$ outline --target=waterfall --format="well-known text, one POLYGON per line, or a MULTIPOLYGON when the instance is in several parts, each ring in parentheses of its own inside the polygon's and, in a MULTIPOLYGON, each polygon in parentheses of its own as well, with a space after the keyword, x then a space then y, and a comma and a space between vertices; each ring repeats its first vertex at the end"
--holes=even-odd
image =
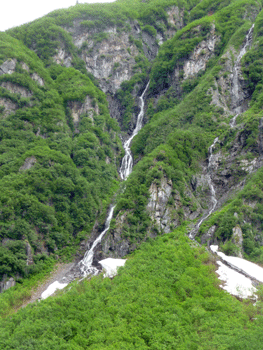
POLYGON ((112 206, 109 211, 106 221, 105 226, 105 228, 93 243, 92 246, 89 251, 86 252, 83 259, 79 262, 79 267, 82 274, 82 275, 86 277, 89 274, 95 275, 98 274, 98 270, 94 267, 92 266, 95 248, 101 241, 103 237, 109 229, 110 225, 112 219, 115 206, 112 206))
POLYGON ((240 114, 237 114, 231 119, 229 124, 231 128, 234 128, 236 124, 236 120, 239 115, 240 114))
POLYGON ((211 199, 212 205, 208 213, 202 218, 201 219, 193 230, 190 232, 189 237, 190 239, 194 239, 194 237, 201 225, 213 212, 215 209, 217 204, 216 193, 212 180, 210 173, 212 167, 213 155, 213 150, 215 146, 219 139, 216 137, 212 144, 209 148, 208 167, 207 166, 208 176, 208 183, 211 195, 211 199))
MULTIPOLYGON (((142 127, 143 123, 144 111, 145 102, 144 101, 144 96, 148 88, 150 82, 149 81, 140 98, 140 112, 137 118, 136 126, 131 136, 124 144, 125 155, 123 159, 122 158, 122 163, 120 169, 120 173, 121 179, 125 181, 128 177, 132 171, 133 162, 132 155, 130 147, 132 139, 136 136, 142 127)), ((112 219, 115 206, 112 206, 109 211, 105 224, 105 228, 93 243, 91 248, 85 253, 84 258, 80 261, 78 265, 82 275, 85 277, 90 274, 95 275, 99 273, 98 269, 92 266, 95 249, 109 229, 110 225, 112 219)))
MULTIPOLYGON (((237 115, 241 113, 242 112, 241 105, 242 102, 244 98, 244 95, 241 87, 240 86, 239 81, 240 65, 242 57, 246 54, 247 50, 251 43, 254 26, 254 23, 251 28, 249 30, 246 36, 245 43, 240 52, 235 62, 233 69, 233 75, 231 93, 232 104, 232 108, 237 115)), ((233 124, 232 128, 235 124, 235 116, 230 123, 232 123, 233 124), (234 124, 232 122, 234 119, 234 124)))
POLYGON ((137 118, 136 126, 132 134, 129 139, 125 142, 123 146, 125 151, 125 156, 123 157, 121 166, 119 172, 122 180, 126 180, 132 171, 133 164, 133 160, 131 151, 130 146, 132 140, 138 133, 141 129, 143 124, 144 111, 144 107, 145 103, 144 100, 144 96, 148 88, 150 82, 149 81, 145 89, 140 97, 140 101, 141 107, 140 112, 137 118))

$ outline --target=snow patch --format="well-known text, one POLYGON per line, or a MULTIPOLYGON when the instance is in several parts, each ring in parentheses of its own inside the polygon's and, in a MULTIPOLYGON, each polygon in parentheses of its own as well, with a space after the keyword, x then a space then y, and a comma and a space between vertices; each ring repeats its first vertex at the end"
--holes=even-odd
POLYGON ((225 284, 219 286, 231 294, 235 296, 237 296, 241 298, 247 298, 253 296, 253 295, 257 290, 252 284, 251 280, 243 275, 233 270, 224 264, 220 261, 216 262, 219 266, 218 270, 216 271, 219 276, 219 279, 225 282, 225 284))
POLYGON ((217 253, 218 251, 218 245, 211 245, 210 248, 213 253, 217 253))
POLYGON ((263 283, 263 268, 262 268, 256 264, 244 259, 238 257, 228 256, 223 253, 218 251, 219 248, 218 245, 211 245, 210 250, 215 253, 226 263, 230 265, 230 267, 226 266, 223 262, 219 261, 216 263, 219 265, 219 269, 217 271, 219 278, 225 282, 225 285, 220 286, 231 294, 243 298, 251 297, 257 290, 252 284, 252 279, 256 279, 258 281, 263 283), (242 274, 245 274, 249 277, 246 277, 242 274))
POLYGON ((118 267, 124 266, 126 262, 126 260, 124 259, 118 259, 109 258, 105 259, 98 262, 103 266, 101 267, 105 270, 104 277, 109 277, 111 278, 118 274, 117 273, 118 267))
POLYGON ((56 290, 60 290, 64 288, 69 284, 65 283, 60 283, 57 281, 55 281, 55 282, 48 286, 48 287, 41 295, 41 299, 45 299, 52 295, 56 290))
POLYGON ((230 264, 243 272, 244 272, 253 278, 254 278, 258 281, 263 283, 263 268, 262 268, 254 263, 251 262, 241 258, 231 256, 227 256, 223 253, 221 252, 217 252, 217 255, 221 257, 224 261, 230 264))

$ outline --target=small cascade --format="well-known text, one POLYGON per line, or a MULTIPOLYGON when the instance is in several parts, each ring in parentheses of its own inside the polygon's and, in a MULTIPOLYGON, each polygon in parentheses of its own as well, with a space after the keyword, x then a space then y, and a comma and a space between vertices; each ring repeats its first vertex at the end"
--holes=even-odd
MULTIPOLYGON (((130 147, 132 139, 136 136, 142 127, 143 123, 144 111, 145 102, 144 101, 144 96, 148 88, 150 82, 149 81, 140 98, 140 112, 137 119, 136 126, 131 136, 124 144, 125 155, 122 162, 120 169, 120 173, 121 179, 125 181, 128 177, 132 171, 133 164, 133 160, 131 151, 130 147)), ((104 230, 93 243, 91 249, 85 253, 84 258, 79 262, 78 266, 81 272, 81 275, 85 277, 88 275, 97 275, 100 271, 92 265, 95 249, 109 229, 110 225, 112 219, 115 206, 112 206, 109 211, 106 221, 104 230)))
POLYGON ((82 276, 86 277, 88 275, 97 275, 99 271, 98 270, 98 269, 92 266, 95 248, 101 241, 103 237, 109 229, 110 225, 112 219, 115 206, 112 206, 109 211, 106 221, 105 226, 105 228, 93 243, 92 246, 89 251, 86 252, 83 259, 78 263, 82 276))
POLYGON ((144 96, 149 86, 149 81, 145 89, 140 97, 140 101, 141 107, 140 112, 137 119, 136 126, 130 138, 126 141, 125 142, 123 146, 125 151, 125 156, 123 157, 121 166, 119 172, 122 180, 126 180, 132 171, 133 164, 133 160, 131 150, 130 148, 131 142, 141 129, 143 124, 144 111, 144 107, 145 103, 144 100, 144 96))
POLYGON ((240 114, 237 114, 231 119, 229 124, 231 128, 234 128, 236 125, 236 120, 239 115, 240 114))
POLYGON ((213 143, 209 148, 208 166, 207 169, 208 175, 207 173, 208 179, 208 183, 211 195, 211 199, 212 205, 208 213, 202 218, 201 219, 192 231, 190 232, 189 237, 190 239, 194 239, 195 236, 202 223, 210 216, 215 209, 217 204, 216 193, 212 180, 210 173, 212 168, 213 154, 213 150, 215 146, 219 139, 216 137, 213 143))
POLYGON ((232 108, 235 113, 239 114, 243 111, 242 110, 241 104, 244 99, 244 94, 242 89, 240 86, 239 81, 240 65, 242 57, 246 54, 247 50, 247 48, 251 45, 254 26, 254 23, 248 32, 246 36, 245 43, 240 52, 235 62, 233 69, 232 89, 231 90, 232 108))

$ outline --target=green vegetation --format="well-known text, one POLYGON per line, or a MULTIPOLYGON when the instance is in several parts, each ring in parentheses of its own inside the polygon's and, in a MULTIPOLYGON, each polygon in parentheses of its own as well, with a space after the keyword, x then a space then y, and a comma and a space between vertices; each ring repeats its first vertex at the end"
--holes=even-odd
MULTIPOLYGON (((176 33, 172 39, 165 42, 153 63, 150 75, 149 101, 147 114, 148 122, 134 140, 132 146, 132 150, 135 157, 139 161, 130 177, 127 181, 126 190, 118 199, 115 215, 117 218, 128 212, 122 232, 122 236, 132 244, 139 244, 149 233, 149 227, 153 229, 154 224, 149 217, 149 213, 146 207, 148 202, 150 185, 154 183, 159 187, 161 179, 166 178, 172 182, 172 193, 171 202, 180 199, 179 206, 173 220, 180 224, 186 219, 184 212, 196 210, 198 201, 204 209, 206 204, 203 200, 204 194, 209 197, 209 192, 202 193, 194 192, 189 196, 192 176, 200 171, 200 161, 207 157, 208 148, 217 135, 230 149, 235 139, 236 134, 229 130, 227 124, 229 119, 225 116, 223 108, 211 104, 212 96, 211 90, 215 89, 215 80, 219 79, 224 73, 223 61, 220 60, 221 55, 236 41, 237 33, 243 33, 244 37, 251 24, 244 16, 245 12, 252 9, 259 12, 258 4, 253 2, 244 5, 244 1, 235 1, 224 7, 215 7, 214 14, 195 20, 176 33), (217 41, 215 49, 215 56, 208 62, 206 71, 185 80, 183 74, 179 75, 179 79, 174 84, 173 75, 176 68, 182 73, 184 64, 189 55, 200 41, 208 39, 213 31, 222 39, 217 41), (153 98, 161 96, 156 104, 153 98), (227 16, 228 25, 224 24, 227 16)), ((243 134, 246 150, 258 156, 258 122, 261 115, 260 110, 260 101, 244 117, 245 128, 243 134)), ((217 234, 223 241, 231 236, 236 220, 221 219, 229 229, 227 233, 223 225, 221 230, 222 234, 217 234)), ((233 170, 236 181, 240 181, 248 174, 239 167, 233 170)), ((261 246, 261 240, 255 243, 255 233, 262 230, 258 225, 250 239, 257 248, 261 246)), ((244 57, 244 63, 248 59, 249 53, 244 57)), ((206 225, 200 234, 207 231, 206 225)), ((116 226, 112 226, 112 235, 116 226)), ((233 215, 227 212, 228 217, 233 215)), ((248 71, 250 66, 246 65, 248 71)))
MULTIPOLYGON (((186 237, 189 221, 199 219, 210 204, 210 187, 196 187, 207 166, 208 150, 216 136, 220 139, 213 151, 219 153, 218 172, 214 174, 217 188, 228 193, 228 200, 201 225, 197 240, 213 226, 221 248, 227 254, 238 254, 238 249, 233 239, 233 228, 238 227, 243 231, 243 250, 246 258, 263 264, 262 169, 248 167, 256 163, 259 168, 263 150, 262 117, 263 86, 262 69, 262 1, 219 0, 118 0, 111 4, 79 4, 67 10, 55 11, 41 19, 0 34, 0 65, 12 59, 15 64, 14 73, 0 75, 0 279, 14 277, 18 285, 0 295, 0 349, 144 349, 219 350, 260 349, 262 341, 262 290, 259 291, 259 301, 254 307, 249 300, 240 302, 220 289, 215 273, 215 261, 204 249, 186 237), (104 227, 106 212, 114 197, 116 204, 114 217, 106 237, 129 248, 128 261, 113 280, 100 276, 73 284, 55 297, 16 311, 29 299, 38 281, 43 281, 58 261, 73 260, 82 241, 88 239, 95 223, 99 230, 104 227), (109 100, 120 107, 119 125, 110 115, 106 95, 99 89, 100 83, 87 70, 89 57, 111 36, 111 30, 120 45, 123 32, 133 45, 122 49, 136 62, 131 80, 122 82, 121 87, 109 100), (232 65, 255 18, 252 49, 241 60, 243 75, 242 86, 251 100, 245 102, 249 109, 238 117, 235 129, 229 126, 232 65), (131 131, 134 117, 138 112, 138 97, 150 79, 149 89, 145 95, 146 103, 145 126, 133 140, 134 170, 124 185, 120 186, 118 171, 123 151, 119 135, 120 131, 131 131), (149 209, 150 189, 160 190, 164 183, 169 184, 165 206, 171 218, 168 235, 160 236, 164 231, 149 209), (149 61, 145 54, 148 43, 142 37, 157 39, 161 34, 164 40, 175 31, 175 35, 164 43, 153 61, 149 61), (185 64, 201 44, 200 57, 207 60, 200 71, 186 76, 185 64), (73 30, 86 33, 83 42, 71 34, 73 30), (228 155, 232 155, 231 166, 225 166, 228 155)), ((113 61, 111 74, 105 83, 110 85, 112 76, 122 71, 122 61, 113 61)), ((102 52, 97 57, 107 59, 107 53, 102 52)))
POLYGON ((42 350, 51 349, 139 349, 200 349, 200 343, 202 349, 259 349, 262 341, 262 305, 260 301, 255 308, 250 302, 240 302, 218 288, 218 282, 208 255, 203 248, 190 247, 189 241, 184 235, 183 229, 144 244, 126 263, 126 267, 119 269, 119 275, 112 280, 99 277, 71 286, 71 290, 62 293, 58 296, 21 310, 11 318, 0 320, 0 342, 2 350, 13 348, 30 349, 37 348, 42 350))
MULTIPOLYGON (((256 262, 263 263, 262 235, 263 227, 263 218, 262 214, 263 204, 263 193, 262 178, 263 172, 261 168, 248 182, 245 187, 220 210, 212 215, 201 227, 200 235, 208 230, 208 228, 214 225, 216 226, 215 235, 222 243, 222 249, 225 245, 230 243, 233 232, 233 228, 237 226, 241 228, 243 235, 243 247, 245 255, 248 259, 256 262)), ((235 245, 231 248, 235 250, 230 253, 236 255, 235 245)))
POLYGON ((115 159, 120 151, 120 142, 116 134, 119 128, 116 122, 110 118, 105 95, 97 88, 87 76, 74 69, 53 65, 47 71, 38 57, 16 40, 1 33, 1 57, 2 63, 11 57, 17 60, 15 73, 8 75, 1 75, 0 80, 1 87, 0 96, 15 104, 16 108, 12 113, 0 119, 0 137, 1 141, 0 152, 0 201, 1 205, 0 220, 1 231, 0 236, 2 243, 0 250, 0 280, 4 275, 24 277, 41 270, 43 261, 50 255, 73 257, 80 241, 88 235, 96 219, 102 214, 102 220, 117 184, 117 175, 115 159), (27 244, 32 248, 33 264, 27 264, 27 244), (44 87, 32 79, 33 74, 37 74, 44 80, 44 87), (78 120, 73 120, 73 109, 78 115, 78 120), (21 97, 21 91, 27 94, 27 98, 21 97), (81 112, 83 104, 87 107, 81 112), (76 111, 72 106, 75 102, 76 111), (26 63, 28 68, 24 69, 26 63))

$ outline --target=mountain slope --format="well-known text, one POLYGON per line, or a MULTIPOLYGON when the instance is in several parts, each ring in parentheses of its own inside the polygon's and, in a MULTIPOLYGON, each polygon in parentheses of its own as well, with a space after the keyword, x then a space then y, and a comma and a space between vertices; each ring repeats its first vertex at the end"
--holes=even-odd
POLYGON ((51 66, 47 70, 38 57, 16 40, 2 32, 1 37, 1 68, 3 72, 0 78, 1 92, 1 196, 1 252, 0 256, 1 270, 1 279, 5 276, 24 276, 38 269, 49 254, 55 255, 70 254, 78 246, 78 242, 86 235, 86 231, 91 229, 99 213, 112 195, 111 188, 117 180, 116 166, 120 143, 117 135, 118 127, 117 123, 110 119, 105 96, 92 82, 89 78, 75 69, 51 66), (5 75, 5 69, 9 69, 5 75))
MULTIPOLYGON (((21 279, 43 270, 56 259, 74 259, 81 243, 77 259, 103 229, 107 209, 114 200, 116 205, 110 229, 96 251, 96 260, 105 256, 122 257, 139 248, 142 242, 161 234, 170 232, 187 222, 184 233, 189 234, 202 244, 218 243, 225 252, 246 257, 262 263, 262 152, 263 148, 262 121, 262 3, 258 1, 190 1, 160 0, 142 1, 118 0, 112 4, 77 5, 67 10, 56 11, 39 20, 0 34, 0 136, 0 188, 1 214, 0 277, 4 290, 12 277, 23 284, 21 279), (149 88, 145 96, 145 111, 144 126, 132 143, 132 151, 136 165, 125 185, 121 184, 118 172, 124 152, 121 144, 133 131, 139 109, 139 98, 150 80, 149 88), (243 238, 238 241, 235 231, 243 238)), ((181 349, 188 341, 182 340, 181 349)), ((28 343, 25 348, 36 345, 28 343)), ((3 305, 3 314, 8 314, 3 305)), ((197 282, 202 284, 203 277, 197 282)))

